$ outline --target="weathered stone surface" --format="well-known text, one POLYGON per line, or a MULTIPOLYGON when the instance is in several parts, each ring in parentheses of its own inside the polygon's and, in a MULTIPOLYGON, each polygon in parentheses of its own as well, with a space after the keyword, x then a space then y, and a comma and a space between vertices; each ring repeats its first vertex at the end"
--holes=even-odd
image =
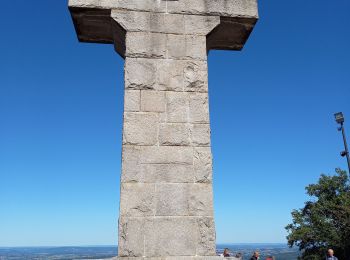
POLYGON ((231 49, 238 50, 242 48, 257 19, 257 11, 256 0, 181 0, 177 1, 133 0, 69 0, 70 9, 80 41, 114 43, 115 49, 125 60, 125 86, 121 194, 119 228, 119 259, 142 260, 215 260, 215 230, 213 217, 212 160, 210 145, 210 135, 208 93, 207 52, 211 49, 231 49))
POLYGON ((189 203, 190 197, 189 193, 191 184, 182 184, 165 183, 161 184, 156 184, 156 213, 155 211, 156 216, 189 216, 189 203))
POLYGON ((126 37, 126 57, 141 58, 160 58, 183 59, 207 60, 206 43, 206 37, 202 35, 190 35, 170 34, 146 32, 127 32, 126 37))
POLYGON ((184 164, 193 165, 193 151, 192 147, 178 146, 146 146, 141 148, 141 157, 140 162, 143 164, 184 164))
POLYGON ((155 60, 138 58, 140 59, 130 58, 126 58, 125 63, 125 89, 153 89, 155 82, 157 67, 155 60))
POLYGON ((163 59, 165 60, 159 60, 158 62, 157 73, 157 88, 161 90, 179 91, 183 91, 184 89, 184 78, 183 74, 184 68, 184 61, 168 59, 163 59))
POLYGON ((122 183, 121 186, 120 212, 120 216, 130 216, 134 217, 147 216, 153 216, 155 212, 155 184, 133 183, 122 183))
POLYGON ((120 9, 144 11, 150 12, 191 14, 212 15, 216 15, 234 17, 238 16, 243 17, 258 17, 257 6, 257 1, 255 0, 212 0, 200 0, 178 1, 161 1, 147 0, 141 1, 119 0, 118 1, 112 0, 69 0, 69 6, 72 7, 98 8, 109 9, 120 9))
POLYGON ((122 183, 132 183, 136 182, 145 183, 193 183, 195 180, 195 172, 193 164, 193 157, 198 153, 193 154, 193 148, 189 147, 171 147, 173 146, 165 147, 144 147, 140 146, 124 145, 122 155, 122 174, 121 179, 122 183), (144 157, 149 157, 152 155, 147 152, 156 153, 157 158, 153 160, 144 157), (174 158, 179 154, 181 155, 178 159, 174 158))
POLYGON ((167 52, 167 35, 161 33, 139 32, 127 32, 126 39, 126 57, 145 58, 166 58, 167 52))
POLYGON ((209 113, 208 98, 208 94, 206 93, 190 93, 189 110, 189 118, 190 122, 197 123, 209 123, 209 113))
MULTIPOLYGON (((115 9, 117 10, 112 10, 111 16, 116 21, 126 30, 132 32, 143 31, 158 33, 182 34, 185 30, 184 25, 184 15, 176 14, 171 14, 155 13, 147 12, 131 11, 121 10, 115 9)), ((206 23, 202 22, 204 25, 210 26, 210 22, 205 24, 206 23)))
POLYGON ((121 10, 116 9, 112 10, 111 17, 116 21, 127 31, 144 31, 160 33, 177 34, 207 35, 211 31, 218 25, 220 24, 220 20, 219 16, 206 16, 192 15, 172 14, 156 13, 135 11, 131 11, 121 10))
POLYGON ((193 165, 171 164, 142 164, 139 172, 140 174, 135 181, 143 182, 160 183, 190 183, 194 182, 194 169, 193 165))
POLYGON ((196 147, 198 148, 194 148, 194 162, 193 160, 194 165, 195 177, 195 181, 201 183, 211 183, 212 181, 212 160, 211 151, 210 147, 196 147))
POLYGON ((207 64, 206 62, 198 61, 190 61, 185 64, 184 70, 183 68, 184 76, 184 91, 203 92, 207 92, 208 90, 208 83, 207 68, 207 64))
POLYGON ((140 165, 141 147, 139 146, 123 145, 122 152, 122 166, 121 181, 122 183, 127 182, 144 182, 140 180, 142 180, 140 169, 140 165))
POLYGON ((213 216, 213 197, 211 184, 195 184, 191 183, 184 184, 165 183, 161 184, 156 184, 156 196, 156 210, 155 215, 158 216, 213 216))
POLYGON ((125 75, 126 89, 145 89, 143 90, 151 89, 163 91, 190 92, 208 92, 207 61, 189 60, 156 59, 136 58, 127 58, 125 75))
POLYGON ((208 124, 192 124, 191 127, 190 131, 191 133, 191 142, 193 146, 210 146, 210 125, 208 124))
POLYGON ((145 230, 145 225, 147 220, 144 218, 138 218, 122 217, 122 215, 119 219, 119 230, 118 249, 118 253, 119 257, 140 257, 144 256, 144 247, 146 235, 145 230))
POLYGON ((141 92, 141 110, 147 112, 164 112, 165 110, 166 103, 165 96, 165 92, 161 91, 143 90, 141 92))
POLYGON ((210 255, 214 256, 216 252, 215 251, 215 230, 214 219, 211 217, 203 217, 197 219, 198 225, 198 240, 197 249, 196 251, 198 255, 210 256, 210 255))
POLYGON ((185 146, 190 144, 190 128, 188 124, 180 123, 169 123, 165 124, 161 124, 160 126, 159 133, 159 141, 160 145, 162 145, 179 146, 177 145, 185 146))
POLYGON ((205 60, 207 59, 206 44, 206 36, 189 35, 185 35, 167 34, 167 58, 178 59, 186 59, 205 60))
POLYGON ((202 35, 206 35, 210 32, 217 26, 220 24, 220 17, 218 16, 208 16, 190 15, 186 15, 185 14, 184 19, 185 34, 202 35))
MULTIPOLYGON (((189 205, 188 204, 189 210, 188 215, 193 216, 213 216, 213 194, 212 187, 211 183, 196 183, 198 184, 194 184, 188 185, 189 189, 189 197, 188 201, 189 205)), ((206 254, 201 254, 204 255, 206 254)))
POLYGON ((214 222, 212 217, 168 217, 144 217, 140 218, 130 217, 122 217, 119 221, 119 227, 121 234, 119 241, 119 245, 118 249, 120 253, 119 256, 126 257, 140 257, 146 255, 147 257, 168 256, 186 257, 199 255, 208 256, 215 256, 215 237, 214 222), (193 239, 195 236, 199 240, 193 239))
POLYGON ((142 112, 144 113, 129 112, 125 112, 124 115, 123 144, 144 145, 152 145, 157 144, 158 140, 158 126, 159 118, 156 113, 150 113, 142 112))
POLYGON ((133 112, 140 111, 140 91, 138 90, 125 90, 124 103, 124 111, 129 112, 133 112))
POLYGON ((184 122, 188 122, 188 117, 189 103, 188 94, 184 92, 167 92, 166 96, 167 98, 167 122, 172 123, 170 122, 179 123, 184 122))
POLYGON ((195 218, 181 217, 163 217, 159 218, 155 218, 146 225, 145 229, 146 229, 147 238, 145 241, 145 255, 150 256, 181 256, 196 255, 196 243, 194 239, 193 240, 193 235, 196 234, 196 229, 198 226, 195 218))
MULTIPOLYGON (((118 257, 107 259, 110 260, 221 260, 224 258, 220 256, 174 256, 169 256, 167 257, 118 257)), ((230 257, 226 257, 225 260, 242 260, 242 258, 230 257)))

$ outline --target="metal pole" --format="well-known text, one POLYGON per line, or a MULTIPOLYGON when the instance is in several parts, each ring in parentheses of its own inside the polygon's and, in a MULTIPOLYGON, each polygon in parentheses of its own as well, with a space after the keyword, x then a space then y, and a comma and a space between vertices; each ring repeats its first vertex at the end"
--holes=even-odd
POLYGON ((342 133, 344 144, 346 156, 347 157, 348 169, 349 170, 348 173, 350 176, 350 159, 349 152, 346 139, 345 133, 345 129, 343 124, 342 122, 341 127, 342 133))

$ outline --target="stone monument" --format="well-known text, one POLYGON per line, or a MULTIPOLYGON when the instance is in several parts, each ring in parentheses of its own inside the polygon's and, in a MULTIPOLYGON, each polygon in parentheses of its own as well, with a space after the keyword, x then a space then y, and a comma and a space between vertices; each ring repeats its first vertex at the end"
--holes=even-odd
POLYGON ((114 44, 116 50, 125 60, 125 86, 121 185, 118 254, 119 259, 184 259, 215 259, 215 231, 213 209, 212 174, 212 157, 210 143, 207 61, 207 54, 210 49, 241 50, 258 18, 256 0, 69 0, 69 7, 79 40, 84 42, 105 43, 114 44))

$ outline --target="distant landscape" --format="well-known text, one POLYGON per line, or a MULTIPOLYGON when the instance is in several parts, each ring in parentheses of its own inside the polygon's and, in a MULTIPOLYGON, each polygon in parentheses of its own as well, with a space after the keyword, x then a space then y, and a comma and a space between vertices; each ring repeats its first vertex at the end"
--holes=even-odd
MULTIPOLYGON (((89 246, 87 247, 5 247, 0 247, 0 260, 61 260, 104 259, 113 257, 117 255, 117 246, 89 246)), ((218 254, 222 252, 224 248, 228 248, 235 254, 239 252, 244 256, 243 259, 249 259, 253 251, 257 250, 261 252, 261 259, 264 260, 266 256, 270 255, 274 256, 276 260, 295 260, 299 254, 296 248, 290 249, 284 244, 221 244, 217 246, 218 254)))

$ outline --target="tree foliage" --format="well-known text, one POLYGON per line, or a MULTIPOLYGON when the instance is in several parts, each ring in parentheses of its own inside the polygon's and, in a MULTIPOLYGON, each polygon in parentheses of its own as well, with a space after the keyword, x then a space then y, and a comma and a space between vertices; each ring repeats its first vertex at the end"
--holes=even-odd
POLYGON ((286 226, 288 243, 290 247, 297 246, 302 251, 302 255, 301 259, 310 260, 317 260, 324 259, 328 248, 333 248, 339 260, 346 260, 350 259, 350 190, 349 179, 346 172, 336 168, 336 175, 332 176, 327 176, 322 174, 317 184, 312 184, 306 187, 307 194, 311 197, 305 204, 304 208, 292 211, 292 223, 286 226))

